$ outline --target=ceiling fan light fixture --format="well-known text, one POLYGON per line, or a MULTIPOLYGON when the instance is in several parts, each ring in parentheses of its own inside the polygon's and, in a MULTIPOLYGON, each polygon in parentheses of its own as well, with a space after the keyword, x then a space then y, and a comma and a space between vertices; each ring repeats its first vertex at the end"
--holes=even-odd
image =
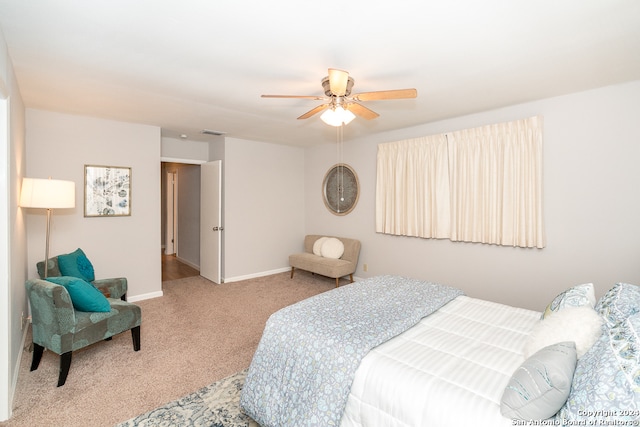
POLYGON ((343 70, 329 68, 328 72, 329 84, 330 89, 333 95, 338 96, 345 96, 349 77, 349 73, 343 70))
POLYGON ((262 95, 263 98, 288 98, 322 100, 327 101, 315 107, 298 117, 297 119, 307 119, 323 111, 321 118, 325 123, 335 127, 340 127, 349 123, 357 116, 367 120, 371 120, 380 117, 378 113, 362 105, 361 101, 371 101, 416 98, 418 90, 414 89, 388 90, 369 92, 362 92, 352 95, 352 90, 354 82, 347 71, 329 68, 328 75, 321 81, 325 97, 321 97, 309 95, 262 95))
POLYGON ((340 106, 335 106, 337 107, 326 110, 321 116, 322 121, 331 126, 337 127, 349 124, 356 116, 350 111, 346 110, 340 106))

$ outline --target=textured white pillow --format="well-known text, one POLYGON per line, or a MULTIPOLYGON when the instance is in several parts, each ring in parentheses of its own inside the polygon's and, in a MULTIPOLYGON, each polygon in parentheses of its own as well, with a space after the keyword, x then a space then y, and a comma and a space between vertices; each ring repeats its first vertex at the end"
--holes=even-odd
POLYGON ((339 239, 335 238, 327 238, 323 243, 321 249, 321 255, 326 258, 339 259, 343 255, 344 251, 344 244, 339 239))
POLYGON ((321 248, 323 244, 328 238, 329 237, 319 237, 314 243, 312 253, 318 256, 322 256, 321 252, 321 248))
POLYGON ((602 333, 602 329, 603 319, 594 309, 588 306, 582 306, 580 307, 567 307, 539 321, 534 327, 525 347, 525 357, 529 357, 540 349, 556 343, 570 341, 575 342, 576 346, 577 357, 579 358, 588 350, 593 346, 602 333))

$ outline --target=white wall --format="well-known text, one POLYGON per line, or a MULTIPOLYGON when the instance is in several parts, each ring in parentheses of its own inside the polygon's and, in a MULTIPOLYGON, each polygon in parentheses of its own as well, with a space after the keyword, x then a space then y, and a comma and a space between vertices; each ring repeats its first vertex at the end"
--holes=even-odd
MULTIPOLYGON (((4 242, 0 247, 0 341, 3 345, 0 354, 0 421, 9 418, 11 401, 8 397, 10 393, 11 363, 11 357, 12 349, 10 336, 12 331, 11 327, 10 284, 9 255, 10 251, 9 238, 9 214, 10 214, 8 169, 9 137, 9 132, 0 134, 0 201, 0 242, 4 242)), ((8 127, 9 105, 5 92, 0 90, 0 129, 8 127)))
POLYGON ((178 241, 177 254, 178 258, 193 266, 200 267, 200 200, 201 186, 200 165, 188 165, 182 164, 177 168, 178 186, 178 241))
MULTIPOLYGON (((129 286, 128 297, 130 301, 161 295, 160 156, 160 129, 156 127, 77 116, 32 109, 27 109, 26 116, 27 130, 27 176, 37 178, 51 178, 76 181, 76 208, 55 210, 52 218, 50 252, 52 256, 82 248, 93 264, 98 278, 127 277, 129 286), (131 167, 131 216, 119 217, 84 217, 84 168, 86 164, 131 167)), ((27 216, 29 278, 36 277, 35 263, 44 258, 46 215, 43 211, 30 209, 27 216)))
MULTIPOLYGON (((306 233, 333 234, 361 239, 362 248, 357 276, 367 277, 379 274, 402 274, 460 287, 469 295, 533 309, 540 310, 559 292, 572 285, 585 282, 594 282, 598 297, 619 280, 640 284, 640 166, 640 81, 529 103, 388 133, 358 140, 350 140, 348 126, 344 133, 344 161, 355 168, 362 188, 359 203, 353 212, 344 217, 333 216, 323 205, 320 190, 324 174, 336 161, 335 143, 307 149, 305 158, 306 233), (545 128, 544 175, 545 185, 544 208, 548 243, 546 248, 538 250, 375 234, 375 183, 377 143, 392 141, 529 117, 542 114, 545 128), (368 273, 362 270, 363 263, 368 263, 368 273)), ((385 120, 383 112, 377 120, 385 120)))
POLYGON ((184 160, 189 163, 205 162, 209 160, 209 142, 196 141, 185 139, 179 139, 164 137, 161 140, 161 154, 163 161, 172 162, 179 162, 180 160, 184 160))
POLYGON ((25 130, 24 107, 11 62, 2 33, 0 32, 0 126, 0 285, 0 421, 8 419, 10 415, 22 349, 24 323, 22 313, 27 311, 26 295, 24 284, 26 277, 26 228, 22 211, 18 206, 18 196, 26 164, 25 155, 25 130))
POLYGON ((294 250, 298 251, 302 249, 304 230, 304 208, 305 204, 304 183, 304 150, 300 148, 231 138, 226 137, 223 166, 224 195, 224 275, 227 282, 288 269, 288 255, 294 250))

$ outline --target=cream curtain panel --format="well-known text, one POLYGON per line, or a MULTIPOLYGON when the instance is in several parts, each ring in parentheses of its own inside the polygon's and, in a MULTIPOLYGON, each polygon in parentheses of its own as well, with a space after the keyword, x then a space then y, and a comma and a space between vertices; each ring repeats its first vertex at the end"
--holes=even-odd
POLYGON ((378 145, 376 201, 376 231, 382 233, 429 238, 448 238, 454 241, 476 242, 511 246, 544 248, 545 236, 542 212, 543 181, 542 176, 543 143, 541 116, 527 119, 442 134, 382 144, 378 145))
POLYGON ((378 145, 377 163, 376 231, 389 234, 437 238, 450 238, 450 195, 448 171, 448 153, 446 135, 436 135, 378 145))

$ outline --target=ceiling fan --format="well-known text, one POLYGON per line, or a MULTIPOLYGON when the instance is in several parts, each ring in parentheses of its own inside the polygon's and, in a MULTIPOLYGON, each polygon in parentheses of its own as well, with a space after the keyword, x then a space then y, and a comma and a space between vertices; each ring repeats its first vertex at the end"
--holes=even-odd
POLYGON ((379 114, 361 104, 362 101, 417 98, 417 89, 388 90, 351 94, 354 82, 347 71, 329 68, 327 77, 321 80, 325 96, 285 95, 262 95, 263 98, 288 98, 321 100, 326 102, 301 115, 297 119, 306 119, 320 112, 324 111, 321 117, 324 122, 336 127, 349 123, 356 115, 368 120, 377 118, 379 114))

